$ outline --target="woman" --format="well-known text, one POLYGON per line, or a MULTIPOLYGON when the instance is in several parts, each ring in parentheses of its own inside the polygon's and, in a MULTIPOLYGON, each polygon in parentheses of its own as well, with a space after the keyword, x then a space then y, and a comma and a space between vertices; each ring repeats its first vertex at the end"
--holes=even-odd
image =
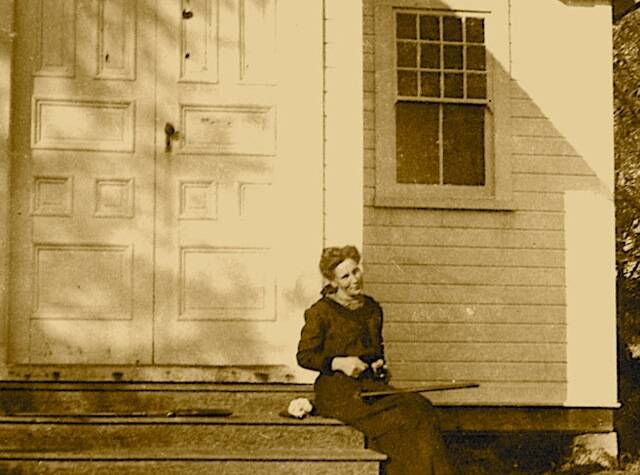
POLYGON ((418 394, 396 394, 382 397, 360 398, 361 391, 390 389, 385 377, 385 365, 382 336, 382 309, 376 301, 362 292, 362 271, 360 267, 360 254, 354 246, 325 248, 320 259, 320 270, 328 282, 322 292, 323 297, 305 311, 305 322, 298 347, 297 360, 302 367, 320 372, 315 383, 315 404, 320 415, 338 419, 366 434, 369 447, 386 454, 388 458, 385 467, 387 475, 418 475, 422 474, 439 475, 452 473, 438 427, 436 415, 429 401, 418 394))

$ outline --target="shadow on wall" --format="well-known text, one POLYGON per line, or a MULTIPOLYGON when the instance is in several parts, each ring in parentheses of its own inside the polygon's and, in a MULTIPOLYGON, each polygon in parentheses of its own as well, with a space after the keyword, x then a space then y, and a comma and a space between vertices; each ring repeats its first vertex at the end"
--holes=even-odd
MULTIPOLYGON (((479 381, 479 389, 432 395, 435 402, 452 403, 582 405, 589 398, 615 403, 615 329, 614 310, 611 105, 608 93, 611 89, 610 69, 593 70, 593 58, 611 54, 598 40, 611 38, 603 26, 601 2, 571 6, 558 0, 539 2, 512 2, 510 58, 505 62, 488 48, 487 61, 495 66, 494 74, 505 77, 507 86, 492 92, 507 98, 508 111, 499 139, 508 135, 513 211, 496 211, 375 208, 375 159, 365 163, 365 256, 368 289, 385 307, 385 341, 395 382, 405 386, 453 379, 479 381), (585 27, 576 29, 572 42, 566 40, 566 24, 575 15, 585 27), (602 390, 593 391, 594 377, 602 390), (539 34, 541 23, 546 24, 544 36, 539 34), (585 96, 593 97, 593 102, 585 106, 585 96), (604 92, 593 95, 594 88, 604 92)), ((374 50, 365 46, 365 113, 377 113, 376 91, 383 87, 374 69, 374 50)), ((365 45, 375 45, 375 1, 365 3, 365 45)), ((372 121, 365 133, 365 155, 376 157, 376 129, 372 121)), ((404 71, 421 67, 395 64, 404 71)), ((451 9, 444 1, 438 6, 451 9)))

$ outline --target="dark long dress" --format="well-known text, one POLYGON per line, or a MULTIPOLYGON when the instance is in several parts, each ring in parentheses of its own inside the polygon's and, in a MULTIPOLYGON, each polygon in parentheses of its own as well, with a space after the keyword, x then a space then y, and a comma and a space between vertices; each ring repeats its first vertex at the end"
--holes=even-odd
POLYGON ((389 459, 385 465, 386 475, 442 475, 453 474, 440 433, 436 415, 429 400, 417 394, 400 394, 363 400, 358 394, 361 390, 386 390, 392 387, 368 370, 357 379, 331 369, 331 360, 337 356, 358 356, 368 363, 384 357, 384 349, 382 337, 382 309, 374 299, 365 296, 363 306, 353 311, 325 296, 307 309, 298 349, 297 360, 302 367, 320 372, 315 382, 315 405, 320 415, 338 419, 363 432, 366 436, 370 447, 387 455, 389 459))

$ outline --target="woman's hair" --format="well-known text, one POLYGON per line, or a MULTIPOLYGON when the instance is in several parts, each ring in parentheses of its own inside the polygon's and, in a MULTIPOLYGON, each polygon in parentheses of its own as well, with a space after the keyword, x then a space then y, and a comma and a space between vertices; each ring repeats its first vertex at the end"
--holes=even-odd
POLYGON ((360 253, 356 247, 351 245, 347 245, 342 247, 328 247, 323 250, 319 264, 321 274, 328 280, 333 280, 335 277, 335 268, 341 263, 347 259, 351 259, 357 263, 359 263, 361 259, 360 253))

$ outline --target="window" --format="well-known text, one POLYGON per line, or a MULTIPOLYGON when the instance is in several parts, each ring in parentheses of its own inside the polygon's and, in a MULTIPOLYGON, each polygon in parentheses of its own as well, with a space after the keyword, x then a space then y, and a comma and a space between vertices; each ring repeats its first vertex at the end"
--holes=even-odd
POLYGON ((424 8, 416 8, 416 1, 406 8, 401 1, 378 2, 376 13, 376 205, 385 206, 490 208, 508 208, 509 182, 508 157, 505 126, 507 119, 509 77, 504 65, 508 65, 508 39, 506 7, 494 11, 477 9, 484 3, 494 6, 507 2, 502 0, 486 1, 450 0, 451 9, 442 9, 443 1, 423 0, 424 8), (475 9, 463 8, 455 9, 455 3, 467 8, 471 4, 475 9))

